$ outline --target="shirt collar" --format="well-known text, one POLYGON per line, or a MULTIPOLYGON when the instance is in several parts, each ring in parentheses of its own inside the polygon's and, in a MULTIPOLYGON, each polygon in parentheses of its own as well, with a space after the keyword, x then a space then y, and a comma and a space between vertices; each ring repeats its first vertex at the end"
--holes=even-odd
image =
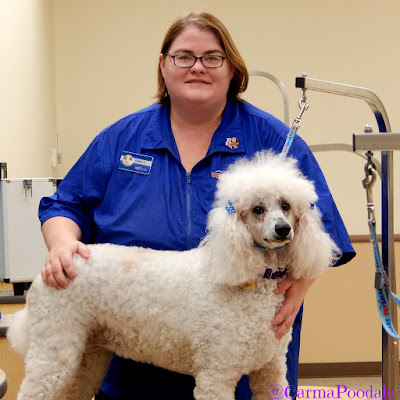
POLYGON ((155 111, 150 119, 148 123, 146 135, 142 145, 142 149, 169 149, 172 153, 177 148, 174 141, 170 123, 169 110, 167 106, 163 106, 159 104, 155 104, 155 111))
MULTIPOLYGON (((219 152, 238 154, 245 153, 245 142, 239 112, 239 105, 236 101, 228 100, 225 108, 221 122, 213 136, 207 155, 219 152)), ((156 110, 148 123, 147 134, 142 145, 142 149, 167 149, 178 158, 178 152, 172 132, 171 127, 169 110, 168 106, 163 106, 156 104, 156 110)))

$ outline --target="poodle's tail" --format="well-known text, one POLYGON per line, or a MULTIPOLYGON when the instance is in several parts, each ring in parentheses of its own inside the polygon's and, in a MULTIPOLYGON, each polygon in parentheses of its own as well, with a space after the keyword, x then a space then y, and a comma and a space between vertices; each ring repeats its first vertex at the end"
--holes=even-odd
POLYGON ((26 306, 23 310, 21 310, 14 314, 12 322, 7 332, 7 337, 11 344, 12 348, 24 357, 27 353, 29 340, 28 319, 28 311, 26 306))

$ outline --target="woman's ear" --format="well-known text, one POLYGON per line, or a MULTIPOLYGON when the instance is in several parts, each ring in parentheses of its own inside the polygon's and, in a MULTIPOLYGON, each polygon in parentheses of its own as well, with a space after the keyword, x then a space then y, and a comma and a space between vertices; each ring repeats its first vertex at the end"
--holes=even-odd
POLYGON ((159 56, 159 62, 160 70, 163 76, 164 76, 165 64, 165 59, 164 54, 161 53, 159 56))
POLYGON ((230 62, 231 66, 230 70, 231 74, 230 74, 231 76, 231 80, 233 79, 235 72, 235 66, 231 63, 230 62))

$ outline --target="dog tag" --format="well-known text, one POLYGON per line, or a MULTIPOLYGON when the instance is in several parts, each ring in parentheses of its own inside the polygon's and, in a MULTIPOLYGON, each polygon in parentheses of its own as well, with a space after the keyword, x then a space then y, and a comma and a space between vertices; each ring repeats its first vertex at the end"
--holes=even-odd
POLYGON ((255 281, 253 282, 247 283, 242 286, 241 288, 244 290, 255 289, 256 287, 256 283, 255 281))

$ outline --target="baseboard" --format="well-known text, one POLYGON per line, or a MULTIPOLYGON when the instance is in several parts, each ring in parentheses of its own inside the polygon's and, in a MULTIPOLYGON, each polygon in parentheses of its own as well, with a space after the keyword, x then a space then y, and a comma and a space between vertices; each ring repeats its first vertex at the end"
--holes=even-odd
POLYGON ((301 363, 299 366, 299 378, 305 379, 307 378, 342 377, 374 376, 381 376, 381 362, 350 362, 348 363, 301 363))
MULTIPOLYGON (((368 235, 349 235, 352 243, 357 243, 370 242, 370 236, 368 235)), ((394 236, 393 238, 395 242, 399 242, 400 240, 400 234, 394 234, 394 236)), ((378 234, 377 237, 378 241, 381 242, 381 235, 378 234)))

